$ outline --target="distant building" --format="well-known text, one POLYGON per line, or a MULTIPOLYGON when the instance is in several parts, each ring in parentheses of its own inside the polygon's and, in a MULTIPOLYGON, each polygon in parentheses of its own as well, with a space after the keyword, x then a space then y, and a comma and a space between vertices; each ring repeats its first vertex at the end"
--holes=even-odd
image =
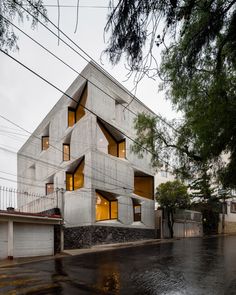
MULTIPOLYGON (((148 114, 154 114, 142 103, 135 98, 126 110, 125 106, 132 100, 132 95, 122 86, 106 73, 98 70, 94 64, 90 63, 85 68, 77 79, 72 84, 66 92, 73 100, 64 95, 61 98, 44 119, 18 153, 18 189, 22 191, 36 191, 41 194, 45 193, 48 197, 57 188, 65 190, 63 201, 59 199, 57 205, 61 210, 65 224, 64 236, 65 242, 65 248, 75 248, 89 246, 100 243, 129 241, 155 237, 154 204, 154 173, 151 168, 150 161, 150 154, 145 154, 141 159, 131 151, 132 141, 135 137, 133 122, 135 117, 133 113, 144 112, 148 114), (28 180, 22 183, 22 177, 28 180)), ((17 202, 19 207, 28 206, 29 199, 20 197, 17 202)), ((48 203, 43 208, 47 210, 54 210, 48 203)))
MULTIPOLYGON (((232 197, 233 198, 226 199, 225 210, 225 215, 224 220, 225 218, 224 225, 224 233, 233 234, 235 234, 236 232, 236 191, 234 190, 231 191, 232 197)), ((222 214, 220 214, 219 231, 219 233, 222 233, 222 214)))

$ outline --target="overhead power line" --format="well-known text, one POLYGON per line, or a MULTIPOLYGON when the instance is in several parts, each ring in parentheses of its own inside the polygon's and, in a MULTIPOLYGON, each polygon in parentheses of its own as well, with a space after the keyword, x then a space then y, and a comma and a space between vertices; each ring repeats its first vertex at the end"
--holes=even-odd
MULTIPOLYGON (((81 106, 86 110, 95 116, 99 118, 99 117, 95 112, 91 110, 87 107, 81 104, 80 104, 72 97, 48 80, 37 73, 21 62, 17 59, 12 56, 11 55, 0 48, 0 51, 29 71, 42 80, 46 83, 48 84, 64 95, 68 98, 81 106)), ((121 131, 116 127, 112 125, 108 122, 105 123, 120 133, 124 136, 129 139, 136 144, 142 147, 142 149, 148 152, 154 156, 156 156, 155 153, 144 147, 138 142, 122 131, 121 131)), ((33 134, 24 128, 20 126, 17 124, 12 123, 12 121, 6 118, 5 118, 1 115, 0 116, 1 117, 7 120, 9 122, 13 124, 21 129, 26 132, 33 135, 34 137, 34 134, 33 134)))
MULTIPOLYGON (((109 178, 121 183, 123 185, 118 185, 113 183, 106 180, 106 184, 107 184, 112 186, 116 188, 109 188, 110 191, 116 191, 119 189, 123 189, 131 191, 133 191, 133 187, 126 187, 123 183, 107 174, 91 166, 86 163, 85 166, 86 167, 90 168, 109 178)), ((27 159, 28 159, 39 162, 38 166, 46 167, 50 166, 58 168, 57 171, 61 170, 62 171, 66 171, 66 169, 54 164, 37 159, 32 157, 28 155, 21 154, 19 154, 27 159)), ((17 180, 13 180, 8 178, 0 177, 0 179, 1 179, 25 185, 28 185, 32 187, 40 187, 45 189, 45 186, 38 184, 27 183, 23 181, 17 180)), ((0 173, 2 173, 13 176, 17 176, 19 178, 27 180, 32 180, 32 178, 25 177, 19 176, 15 174, 4 171, 0 171, 0 173)), ((89 179, 96 181, 101 181, 100 179, 89 175, 84 173, 84 176, 89 179)), ((3 149, 0 145, 0 149, 11 153, 17 154, 17 152, 4 148, 3 149)), ((43 182, 46 180, 34 180, 34 182, 43 182)), ((140 190, 135 190, 140 193, 144 193, 144 191, 140 190)), ((58 183, 57 186, 64 186, 64 182, 63 184, 58 183)), ((83 188, 88 190, 91 188, 83 187, 83 188)), ((56 173, 55 170, 53 174, 56 173)))
MULTIPOLYGON (((90 65, 94 66, 93 67, 99 71, 104 74, 117 86, 122 88, 128 95, 132 97, 132 100, 134 100, 143 105, 155 116, 173 130, 178 133, 180 132, 173 126, 165 120, 159 115, 156 114, 151 110, 141 101, 134 95, 124 87, 113 77, 108 73, 83 49, 77 44, 66 34, 56 25, 45 15, 39 10, 37 6, 36 6, 28 0, 26 0, 29 4, 30 5, 36 9, 38 13, 44 17, 60 34, 64 36, 74 45, 84 54, 91 60, 95 63, 90 65)), ((87 59, 81 54, 72 47, 64 40, 58 35, 50 29, 35 16, 31 13, 15 0, 13 0, 14 2, 24 10, 32 17, 43 26, 59 39, 71 49, 84 59, 87 63, 88 62, 90 61, 87 59)), ((139 115, 125 106, 123 106, 125 110, 126 108, 136 116, 139 115)), ((113 99, 114 99, 112 96, 106 93, 107 95, 113 99)))

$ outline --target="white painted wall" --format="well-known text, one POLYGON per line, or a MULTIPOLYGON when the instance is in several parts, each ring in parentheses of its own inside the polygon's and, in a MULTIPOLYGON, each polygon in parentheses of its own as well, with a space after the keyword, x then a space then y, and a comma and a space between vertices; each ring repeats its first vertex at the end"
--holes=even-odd
POLYGON ((8 254, 8 241, 7 243, 8 235, 8 229, 7 222, 0 222, 0 259, 4 259, 7 258, 8 254))
POLYGON ((14 223, 14 244, 13 253, 14 257, 28 257, 50 255, 54 255, 54 229, 53 225, 26 224, 24 223, 14 223))

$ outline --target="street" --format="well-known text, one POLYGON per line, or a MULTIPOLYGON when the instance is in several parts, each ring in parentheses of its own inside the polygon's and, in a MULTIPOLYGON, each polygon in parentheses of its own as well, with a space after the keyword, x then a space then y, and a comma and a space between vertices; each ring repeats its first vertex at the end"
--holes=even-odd
POLYGON ((63 258, 31 263, 5 268, 0 268, 0 294, 55 294, 59 295, 86 294, 164 294, 168 295, 215 294, 236 294, 236 236, 224 236, 226 237, 198 238, 184 239, 162 244, 141 246, 133 248, 122 249, 105 252, 94 253, 77 256, 69 256, 63 258))

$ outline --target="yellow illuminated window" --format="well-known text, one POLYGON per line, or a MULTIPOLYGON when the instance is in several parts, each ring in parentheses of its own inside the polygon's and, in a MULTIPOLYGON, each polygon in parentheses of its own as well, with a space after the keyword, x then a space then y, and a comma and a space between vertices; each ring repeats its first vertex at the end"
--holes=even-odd
POLYGON ((74 173, 67 172, 66 175, 66 190, 70 191, 79 189, 79 188, 83 187, 84 183, 84 172, 83 174, 84 166, 84 160, 82 160, 75 170, 74 173))
POLYGON ((71 127, 75 124, 76 120, 75 121, 76 116, 75 114, 75 110, 71 108, 68 108, 68 126, 71 127))
POLYGON ((110 201, 106 198, 101 195, 102 194, 96 193, 96 221, 99 221, 113 219, 117 219, 118 217, 118 202, 115 200, 110 201))
POLYGON ((74 190, 78 189, 82 187, 83 187, 84 183, 84 172, 83 174, 84 166, 84 160, 83 160, 76 169, 74 173, 74 190))
POLYGON ((63 144, 63 161, 69 161, 70 159, 70 145, 68 144, 63 144))
POLYGON ((42 150, 47 150, 49 147, 49 136, 42 136, 42 150))
POLYGON ((71 173, 66 173, 66 190, 68 191, 72 191, 73 189, 73 174, 71 173))
POLYGON ((111 210, 111 219, 117 219, 118 217, 118 202, 116 201, 112 201, 110 202, 111 210))
POLYGON ((84 108, 86 104, 87 98, 87 86, 86 86, 83 92, 78 105, 76 109, 76 122, 78 122, 85 114, 85 108, 84 108))
POLYGON ((87 98, 87 87, 86 85, 83 91, 77 106, 74 110, 74 108, 68 108, 68 126, 71 127, 82 118, 85 114, 85 108, 84 108, 86 104, 87 98))
POLYGON ((152 176, 135 176, 134 179, 134 193, 140 196, 150 199, 154 199, 154 180, 152 176))
POLYGON ((50 194, 54 192, 54 184, 52 183, 47 183, 46 186, 46 195, 50 194))
POLYGON ((126 147, 125 140, 121 140, 123 141, 119 142, 118 147, 118 157, 121 158, 125 158, 126 156, 126 147))

